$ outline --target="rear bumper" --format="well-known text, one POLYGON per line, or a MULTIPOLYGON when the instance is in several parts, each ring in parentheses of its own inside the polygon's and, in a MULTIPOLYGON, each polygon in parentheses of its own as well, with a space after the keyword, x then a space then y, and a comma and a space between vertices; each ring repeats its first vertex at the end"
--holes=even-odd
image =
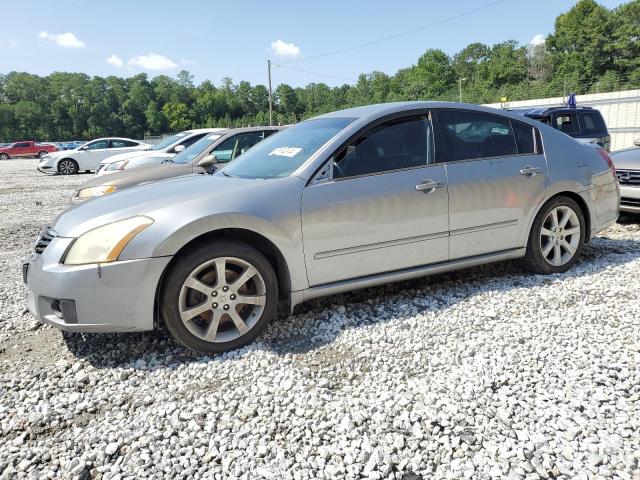
POLYGON ((163 272, 172 257, 149 258, 116 262, 98 265, 66 266, 58 263, 62 255, 71 243, 71 239, 57 237, 53 239, 42 254, 28 259, 28 267, 26 280, 28 288, 28 309, 40 321, 66 331, 81 332, 118 332, 151 330, 154 326, 154 305, 156 290, 163 272))

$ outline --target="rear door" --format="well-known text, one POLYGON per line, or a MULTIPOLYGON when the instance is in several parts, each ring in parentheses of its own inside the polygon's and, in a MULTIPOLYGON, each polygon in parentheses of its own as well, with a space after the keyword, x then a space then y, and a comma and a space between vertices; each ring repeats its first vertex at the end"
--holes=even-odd
POLYGON ((449 185, 450 259, 457 259, 523 247, 530 219, 536 207, 545 195, 547 180, 547 168, 541 145, 537 145, 535 129, 531 126, 497 115, 464 110, 440 110, 437 115, 442 140, 443 158, 446 166, 449 185))
POLYGON ((434 162, 433 131, 427 112, 421 115, 396 118, 372 126, 341 147, 329 161, 334 162, 332 172, 324 178, 324 167, 303 193, 301 210, 304 251, 309 283, 313 286, 444 261, 448 259, 448 202, 445 166, 434 162))

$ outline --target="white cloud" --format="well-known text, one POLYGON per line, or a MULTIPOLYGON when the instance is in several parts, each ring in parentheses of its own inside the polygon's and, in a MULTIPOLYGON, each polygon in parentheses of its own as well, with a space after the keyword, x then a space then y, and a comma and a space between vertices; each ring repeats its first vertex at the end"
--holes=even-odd
POLYGON ((297 58, 301 56, 301 51, 299 47, 292 43, 287 43, 281 40, 276 41, 271 43, 271 50, 275 55, 283 57, 292 58, 297 58))
POLYGON ((45 31, 42 31, 37 35, 41 38, 55 43, 60 46, 68 48, 83 48, 86 46, 84 42, 77 38, 75 34, 69 32, 58 34, 51 34, 45 31))
POLYGON ((178 66, 171 60, 164 56, 151 52, 146 55, 139 55, 132 58, 128 61, 129 66, 139 67, 148 70, 158 70, 156 71, 168 70, 176 68, 178 66))
POLYGON ((537 34, 530 40, 529 44, 534 46, 541 45, 545 43, 545 36, 542 34, 537 34))
POLYGON ((106 62, 111 65, 118 68, 122 67, 124 63, 122 59, 118 56, 116 54, 112 54, 107 60, 106 58, 106 62))

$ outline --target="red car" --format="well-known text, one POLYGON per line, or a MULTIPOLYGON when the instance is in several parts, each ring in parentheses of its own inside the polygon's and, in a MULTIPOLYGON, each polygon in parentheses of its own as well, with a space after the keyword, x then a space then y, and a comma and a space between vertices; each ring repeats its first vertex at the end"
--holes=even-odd
POLYGON ((17 142, 5 147, 0 147, 0 160, 11 158, 24 157, 37 157, 41 158, 45 155, 52 152, 58 151, 58 148, 54 144, 40 143, 29 141, 25 141, 21 142, 17 142))

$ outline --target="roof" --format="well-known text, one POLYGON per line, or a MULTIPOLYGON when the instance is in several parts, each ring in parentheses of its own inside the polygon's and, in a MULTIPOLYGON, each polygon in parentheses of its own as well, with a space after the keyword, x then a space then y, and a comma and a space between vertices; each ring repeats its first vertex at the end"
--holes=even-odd
POLYGON ((324 118, 344 118, 375 119, 386 115, 414 110, 418 110, 442 108, 456 109, 461 108, 481 112, 497 114, 517 119, 522 119, 522 115, 517 115, 513 112, 479 105, 456 102, 424 101, 408 101, 406 102, 396 102, 375 104, 364 106, 351 108, 328 113, 315 117, 315 119, 324 118))
POLYGON ((198 129, 193 129, 185 130, 185 132, 188 132, 193 134, 198 133, 213 133, 219 131, 228 130, 225 128, 200 128, 198 129))
POLYGON ((595 110, 591 107, 584 106, 582 107, 575 107, 562 106, 558 107, 546 107, 528 108, 516 109, 510 110, 521 115, 534 116, 548 116, 551 112, 562 113, 573 113, 577 111, 591 111, 595 110))

